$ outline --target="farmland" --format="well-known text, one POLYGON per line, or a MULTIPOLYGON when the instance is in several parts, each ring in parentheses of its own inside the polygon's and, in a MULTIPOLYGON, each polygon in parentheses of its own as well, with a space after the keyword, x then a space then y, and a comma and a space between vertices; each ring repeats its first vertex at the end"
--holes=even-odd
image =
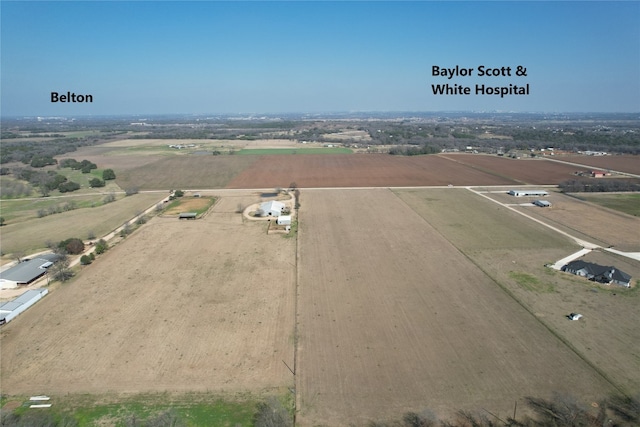
MULTIPOLYGON (((382 154, 303 154, 326 148, 301 148, 285 140, 260 141, 186 140, 199 146, 188 149, 166 148, 177 140, 121 140, 79 149, 73 156, 116 171, 117 202, 93 207, 103 195, 83 194, 61 199, 2 201, 11 223, 2 227, 3 252, 39 249, 45 241, 67 239, 71 230, 80 237, 104 235, 168 195, 170 189, 197 189, 201 198, 186 197, 130 234, 65 284, 54 283, 50 295, 2 329, 1 367, 3 393, 79 396, 88 392, 99 402, 107 392, 116 405, 125 396, 172 394, 181 403, 191 394, 232 401, 241 395, 251 400, 268 395, 296 396, 298 425, 363 425, 372 420, 399 419, 406 411, 430 410, 444 418, 461 409, 490 411, 502 417, 527 396, 550 397, 554 392, 574 394, 581 402, 592 403, 615 391, 640 392, 637 316, 638 290, 602 286, 544 267, 580 249, 572 240, 516 213, 521 212, 575 236, 605 247, 639 252, 639 218, 550 190, 551 210, 519 205, 527 201, 505 195, 507 189, 526 185, 552 185, 571 178, 576 166, 540 159, 517 160, 485 155, 453 154, 408 157, 382 154), (241 217, 242 208, 261 201, 264 188, 288 187, 293 182, 302 190, 297 238, 266 234, 266 224, 241 217), (76 198, 78 209, 35 219, 43 203, 63 203, 76 198), (177 221, 177 212, 208 211, 196 221, 177 221), (581 322, 568 322, 564 316, 573 310, 585 314, 581 322), (117 189, 141 189, 139 193, 123 198, 117 189), (223 149, 218 156, 201 150, 223 149), (511 206, 494 204, 479 194, 511 206)), ((616 267, 640 278, 640 262, 597 249, 584 259, 616 267)))
MULTIPOLYGON (((543 262, 576 250, 571 243, 551 234, 542 227, 529 224, 513 214, 494 207, 464 190, 442 190, 370 191, 307 191, 300 217, 300 252, 299 351, 299 407, 302 426, 320 422, 337 426, 346 420, 363 423, 368 419, 396 418, 405 411, 429 409, 441 413, 448 409, 490 407, 501 414, 508 413, 514 397, 580 390, 581 398, 593 399, 612 387, 583 354, 579 354, 549 329, 565 325, 564 311, 576 306, 554 298, 543 314, 552 318, 548 324, 525 303, 513 298, 509 287, 517 285, 517 275, 508 282, 496 273, 504 268, 545 278, 543 262)), ((616 333, 617 339, 637 337, 635 333, 627 328, 616 333)), ((608 354, 624 353, 627 346, 621 344, 601 352, 608 354)), ((627 316, 634 312, 630 300, 621 300, 627 316)), ((574 337, 579 343, 584 335, 599 334, 590 328, 574 337)), ((636 391, 640 384, 636 375, 630 385, 636 391)), ((625 357, 635 367, 638 361, 625 357)), ((615 322, 607 323, 615 330, 615 322)))
POLYGON ((259 395, 266 392, 278 394, 292 384, 292 376, 281 360, 293 361, 294 286, 295 271, 290 262, 295 259, 295 240, 278 238, 276 246, 270 242, 262 223, 243 223, 241 215, 234 213, 235 204, 254 199, 238 196, 218 204, 202 219, 184 222, 173 218, 155 218, 101 257, 100 261, 86 267, 76 279, 58 289, 2 331, 2 352, 3 392, 18 394, 46 391, 52 394, 114 392, 118 393, 210 391, 225 395, 248 391, 259 395))

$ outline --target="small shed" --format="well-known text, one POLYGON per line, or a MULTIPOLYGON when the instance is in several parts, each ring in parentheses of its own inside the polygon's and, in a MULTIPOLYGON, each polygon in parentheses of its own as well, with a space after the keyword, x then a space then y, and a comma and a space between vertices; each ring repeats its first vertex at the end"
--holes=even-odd
POLYGON ((545 200, 536 200, 532 203, 535 205, 541 207, 551 207, 551 203, 549 201, 545 200))
POLYGON ((279 225, 291 225, 292 218, 291 215, 282 215, 277 218, 276 223, 279 225))
POLYGON ((196 219, 197 215, 197 213, 195 212, 185 212, 179 214, 179 219, 188 219, 192 220, 196 219))

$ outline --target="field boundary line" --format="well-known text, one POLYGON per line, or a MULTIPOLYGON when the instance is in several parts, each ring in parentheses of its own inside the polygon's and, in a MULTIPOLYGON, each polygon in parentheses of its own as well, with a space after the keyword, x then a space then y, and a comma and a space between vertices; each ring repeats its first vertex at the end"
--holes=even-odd
MULTIPOLYGON (((439 230, 430 223, 421 215, 417 212, 394 191, 390 191, 398 198, 400 202, 404 204, 410 209, 432 228, 444 239, 448 242, 461 254, 475 266, 492 282, 496 285, 508 296, 520 306, 540 324, 571 351, 597 374, 621 393, 626 396, 628 395, 624 388, 615 383, 608 375, 588 359, 584 355, 559 333, 540 318, 535 315, 533 311, 502 283, 497 280, 486 271, 476 261, 463 251, 450 240, 439 230)), ((482 196, 497 203, 496 201, 480 194, 482 196)))

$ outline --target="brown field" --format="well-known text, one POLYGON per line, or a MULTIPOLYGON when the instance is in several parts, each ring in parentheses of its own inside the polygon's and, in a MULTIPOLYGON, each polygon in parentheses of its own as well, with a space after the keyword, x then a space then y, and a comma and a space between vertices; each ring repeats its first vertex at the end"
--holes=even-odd
POLYGON ((185 155, 181 156, 168 156, 136 168, 120 172, 116 170, 117 177, 116 181, 121 188, 137 187, 141 190, 180 189, 199 189, 222 188, 241 171, 247 168, 258 159, 253 156, 228 156, 185 155))
MULTIPOLYGON (((445 154, 441 156, 480 170, 499 175, 508 177, 520 183, 525 184, 539 185, 548 184, 553 185, 571 179, 575 178, 574 173, 576 170, 576 166, 562 164, 541 159, 513 159, 491 155, 466 154, 460 153, 458 154, 445 154)), ((486 185, 483 183, 478 183, 474 185, 486 185)))
POLYGON ((295 275, 295 240, 267 235, 263 223, 244 223, 240 214, 234 213, 235 204, 251 202, 255 197, 232 197, 225 203, 217 204, 205 218, 193 221, 180 221, 174 218, 154 218, 84 269, 76 279, 58 287, 40 302, 2 329, 1 365, 3 394, 48 394, 163 391, 268 392, 280 393, 294 382, 282 360, 293 366, 295 275))
MULTIPOLYGON (((587 360, 549 331, 547 324, 514 299, 455 244, 465 241, 470 252, 487 246, 494 251, 489 263, 509 259, 509 265, 527 264, 526 254, 557 256, 574 251, 573 245, 501 208, 460 188, 393 193, 387 190, 307 191, 303 193, 299 227, 298 376, 297 374, 299 425, 344 425, 400 417, 405 412, 429 409, 444 417, 456 409, 487 410, 504 417, 512 411, 514 401, 530 395, 548 397, 553 392, 570 393, 590 402, 614 389, 587 360), (493 237, 485 225, 493 223, 504 232, 493 237), (477 230, 466 241, 459 229, 477 230), (481 211, 479 222, 474 223, 472 206, 481 211), (448 204, 457 211, 449 217, 448 204)), ((569 308, 556 300, 554 310, 560 320, 569 308)))
POLYGON ((292 181, 302 188, 335 187, 413 186, 440 185, 507 185, 516 182, 503 176, 497 176, 453 162, 437 156, 400 157, 382 154, 358 155, 321 155, 263 156, 227 184, 227 188, 252 188, 287 187, 292 181))
POLYGON ((608 169, 640 175, 640 156, 629 155, 595 156, 576 155, 574 156, 563 156, 556 159, 559 160, 571 162, 602 169, 608 169))

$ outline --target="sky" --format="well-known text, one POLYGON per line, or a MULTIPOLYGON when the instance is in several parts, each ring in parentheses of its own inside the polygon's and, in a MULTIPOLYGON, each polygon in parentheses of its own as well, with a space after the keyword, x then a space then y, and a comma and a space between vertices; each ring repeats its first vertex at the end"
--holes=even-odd
POLYGON ((0 115, 23 116, 278 113, 441 111, 591 112, 640 112, 640 1, 531 1, 441 1, 288 1, 284 2, 256 1, 60 1, 0 1, 0 115), (476 93, 476 85, 500 89, 528 85, 529 94, 485 95, 476 93), (51 102, 51 92, 92 95, 93 103, 51 102), (434 94, 434 85, 469 87, 470 94, 434 94), (480 67, 510 70, 510 76, 478 76, 480 67), (449 77, 438 74, 454 67, 472 69, 471 75, 449 77), (516 68, 526 69, 526 75, 516 76, 516 68))

